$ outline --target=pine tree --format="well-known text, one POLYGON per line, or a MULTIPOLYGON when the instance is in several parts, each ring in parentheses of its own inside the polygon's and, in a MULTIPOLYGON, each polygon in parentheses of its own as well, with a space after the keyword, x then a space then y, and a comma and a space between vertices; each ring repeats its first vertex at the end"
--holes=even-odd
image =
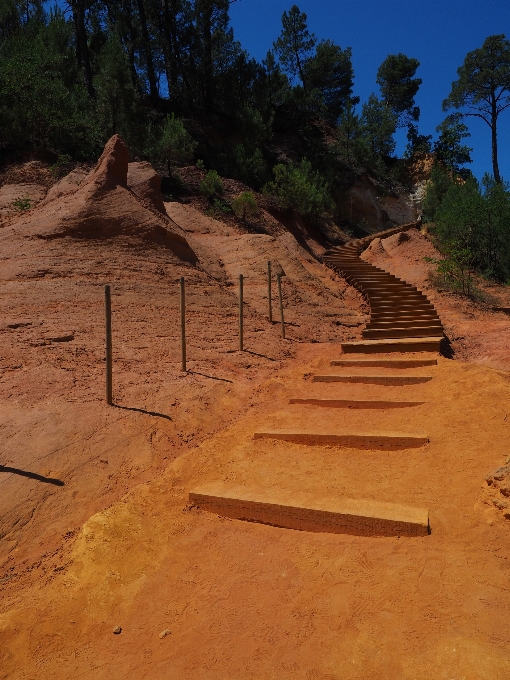
POLYGON ((311 56, 311 52, 317 41, 314 35, 309 33, 307 25, 307 15, 301 12, 295 4, 288 13, 284 12, 282 16, 282 31, 279 37, 274 44, 274 51, 278 55, 280 63, 284 71, 289 74, 292 78, 299 77, 305 92, 308 90, 305 73, 305 62, 311 56))
POLYGON ((491 131, 491 139, 493 172, 496 182, 501 182, 498 159, 497 120, 499 116, 506 108, 510 107, 510 42, 502 35, 494 35, 488 37, 480 48, 468 53, 462 66, 457 70, 458 80, 453 82, 450 94, 443 102, 443 110, 447 111, 452 108, 462 109, 462 116, 474 116, 482 119, 489 127, 491 131))

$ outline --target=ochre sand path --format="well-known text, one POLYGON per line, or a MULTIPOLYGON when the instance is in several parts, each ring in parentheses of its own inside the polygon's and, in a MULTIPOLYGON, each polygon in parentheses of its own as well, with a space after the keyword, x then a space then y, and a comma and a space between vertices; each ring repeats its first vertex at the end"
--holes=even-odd
POLYGON ((331 362, 340 358, 338 345, 302 344, 292 365, 264 383, 250 413, 171 463, 162 476, 129 492, 122 500, 87 520, 59 567, 27 591, 17 592, 15 579, 2 585, 2 612, 0 616, 0 667, 5 678, 67 679, 222 680, 226 678, 270 679, 429 680, 436 677, 499 680, 510 677, 510 634, 508 629, 510 557, 510 524, 499 510, 479 502, 485 476, 504 463, 509 451, 510 384, 506 373, 440 358, 436 367, 412 368, 413 372, 434 373, 434 380, 419 385, 403 386, 315 383, 311 376, 331 370, 331 362), (298 531, 220 517, 188 504, 188 490, 218 483, 239 487, 312 494, 316 498, 353 498, 429 510, 431 535, 378 537, 298 531), (430 443, 415 449, 377 451, 252 439, 260 427, 294 428, 313 423, 316 428, 364 430, 368 420, 382 430, 419 431, 426 425, 430 443), (340 393, 345 400, 416 400, 424 403, 412 407, 372 410, 289 405, 289 398, 338 398, 340 393), (158 635, 166 628, 172 632, 162 640, 158 635), (120 636, 111 633, 115 626, 123 627, 120 636))

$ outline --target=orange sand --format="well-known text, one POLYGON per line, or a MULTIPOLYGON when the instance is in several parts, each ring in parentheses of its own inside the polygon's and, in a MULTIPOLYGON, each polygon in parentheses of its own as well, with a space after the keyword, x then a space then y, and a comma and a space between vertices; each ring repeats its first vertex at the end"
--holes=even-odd
MULTIPOLYGON (((330 371, 329 360, 339 357, 338 346, 300 345, 297 358, 251 394, 249 413, 171 464, 163 475, 132 490, 119 502, 89 519, 52 573, 23 591, 5 588, 3 612, 0 617, 2 674, 4 678, 184 679, 265 678, 429 680, 433 677, 502 680, 510 676, 509 619, 510 524, 482 493, 485 475, 505 462, 510 442, 509 415, 510 384, 506 373, 440 358, 438 367, 412 368, 413 373, 434 374, 431 383, 396 387, 310 382, 312 373, 330 371), (429 508, 432 534, 422 538, 376 538, 303 532, 221 518, 188 505, 188 491, 196 485, 215 481, 307 491, 319 497, 339 495, 429 508), (320 447, 253 439, 253 432, 262 426, 393 430, 426 432, 431 442, 420 448, 390 451, 369 451, 331 446, 320 447), (337 409, 288 404, 289 397, 339 397, 349 398, 386 398, 424 400, 424 405, 386 411, 337 409), (115 626, 123 627, 120 636, 111 633, 115 626), (167 629, 172 632, 161 639, 159 633, 167 629)), ((350 367, 349 372, 370 370, 350 367)))

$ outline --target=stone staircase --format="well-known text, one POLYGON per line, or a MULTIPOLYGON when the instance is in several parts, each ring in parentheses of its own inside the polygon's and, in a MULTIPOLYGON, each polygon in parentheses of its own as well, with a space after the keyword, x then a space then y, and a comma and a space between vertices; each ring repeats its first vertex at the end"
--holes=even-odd
POLYGON ((360 259, 359 254, 376 238, 385 237, 418 226, 417 222, 350 242, 344 246, 333 248, 326 252, 323 258, 325 263, 346 278, 348 282, 360 291, 370 304, 371 312, 370 322, 362 332, 363 342, 342 344, 344 351, 361 353, 401 351, 439 351, 441 342, 444 336, 443 327, 435 308, 425 295, 414 286, 373 265, 360 259))

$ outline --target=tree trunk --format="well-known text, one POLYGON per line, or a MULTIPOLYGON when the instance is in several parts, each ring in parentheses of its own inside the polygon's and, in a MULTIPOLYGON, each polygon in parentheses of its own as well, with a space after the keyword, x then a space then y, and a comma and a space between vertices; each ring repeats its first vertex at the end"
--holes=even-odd
POLYGON ((211 113, 213 109, 213 76, 212 53, 212 22, 213 0, 206 0, 204 4, 203 19, 204 66, 205 85, 204 100, 204 108, 207 113, 211 113))
POLYGON ((180 76, 193 105, 191 94, 191 90, 180 55, 180 51, 177 30, 177 17, 176 0, 171 0, 171 12, 169 5, 169 0, 162 0, 162 5, 164 21, 164 42, 165 68, 167 76, 169 95, 170 98, 176 100, 178 95, 177 90, 180 76))
POLYGON ((75 29, 77 62, 83 71, 85 83, 88 93, 91 98, 95 98, 95 93, 93 83, 89 54, 87 37, 85 25, 85 0, 71 0, 71 6, 73 14, 73 18, 75 29))
POLYGON ((136 71, 135 58, 135 45, 136 39, 131 14, 131 0, 124 1, 124 12, 128 36, 126 37, 128 58, 130 69, 131 81, 136 91, 141 94, 140 80, 136 71))
POLYGON ((496 182, 500 184, 501 183, 501 179, 499 171, 498 159, 497 138, 497 116, 498 116, 495 97, 493 93, 492 99, 491 124, 492 148, 492 160, 494 177, 496 182))
POLYGON ((144 49, 146 60, 147 72, 147 76, 149 83, 150 98, 155 102, 159 97, 156 77, 150 44, 150 40, 148 31, 144 4, 142 0, 137 0, 138 7, 143 40, 144 44, 144 49))
POLYGON ((303 87, 305 93, 307 92, 307 88, 306 84, 302 67, 301 61, 299 57, 299 55, 296 51, 296 58, 297 66, 301 81, 302 81, 303 87))
POLYGON ((176 79, 175 52, 173 42, 173 33, 171 30, 171 21, 168 0, 162 0, 161 4, 163 13, 163 30, 164 34, 163 45, 163 50, 165 62, 165 69, 167 78, 168 92, 169 98, 171 98, 176 84, 176 79))

